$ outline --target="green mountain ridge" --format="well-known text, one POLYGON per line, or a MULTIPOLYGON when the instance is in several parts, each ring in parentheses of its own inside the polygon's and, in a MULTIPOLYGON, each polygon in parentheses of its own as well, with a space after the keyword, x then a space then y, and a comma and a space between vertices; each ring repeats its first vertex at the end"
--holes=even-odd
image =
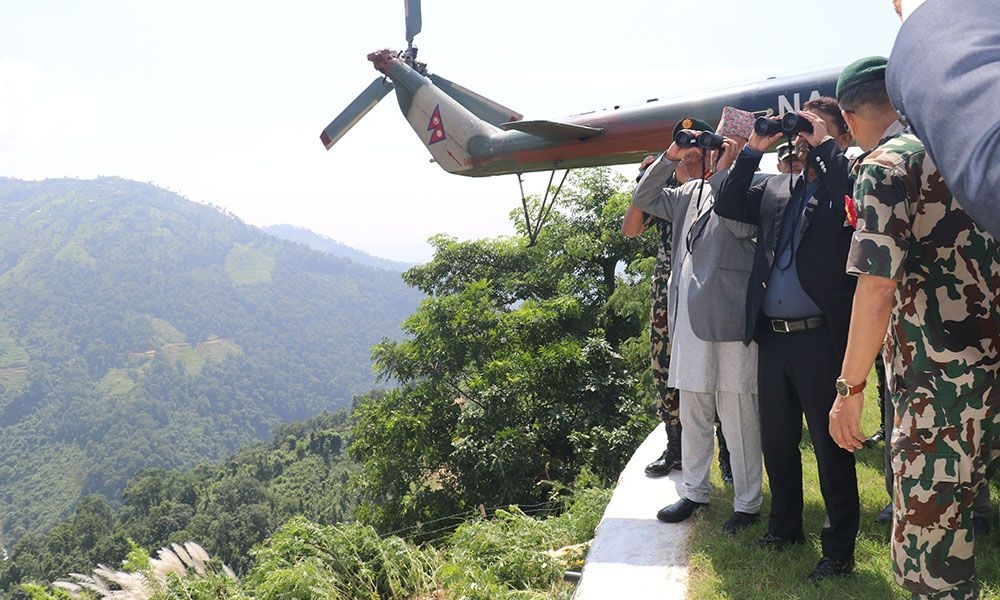
POLYGON ((374 256, 362 250, 357 249, 305 228, 287 224, 279 224, 262 227, 263 231, 280 238, 303 244, 315 250, 336 256, 347 258, 361 264, 392 271, 401 272, 413 267, 418 263, 396 261, 374 256))
POLYGON ((114 503, 131 477, 144 467, 184 468, 223 457, 237 447, 268 437, 274 425, 350 405, 352 396, 374 385, 369 349, 379 339, 399 336, 399 323, 414 310, 421 296, 402 282, 399 274, 367 267, 278 239, 225 214, 152 185, 120 179, 22 181, 0 178, 0 413, 0 432, 6 444, 0 463, 0 534, 8 544, 27 532, 45 531, 87 494, 102 494, 114 503))

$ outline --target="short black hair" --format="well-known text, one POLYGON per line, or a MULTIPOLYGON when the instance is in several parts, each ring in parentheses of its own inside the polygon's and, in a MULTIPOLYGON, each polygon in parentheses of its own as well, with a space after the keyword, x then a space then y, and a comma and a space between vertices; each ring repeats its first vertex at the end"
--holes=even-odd
POLYGON ((845 110, 856 110, 863 106, 881 107, 892 104, 887 92, 885 79, 878 79, 858 84, 846 90, 842 95, 840 103, 845 110))
POLYGON ((848 133, 849 129, 840 111, 840 106, 835 98, 823 96, 815 98, 808 101, 803 105, 803 110, 813 111, 814 112, 818 110, 831 117, 837 127, 840 134, 848 133))

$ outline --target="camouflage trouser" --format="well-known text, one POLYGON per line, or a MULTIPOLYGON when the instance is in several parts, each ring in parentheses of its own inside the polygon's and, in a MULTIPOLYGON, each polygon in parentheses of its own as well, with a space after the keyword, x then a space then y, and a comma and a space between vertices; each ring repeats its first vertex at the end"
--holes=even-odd
POLYGON ((973 516, 974 499, 982 486, 988 485, 987 467, 1000 453, 997 436, 999 420, 995 406, 1000 400, 1000 388, 985 393, 969 393, 943 410, 937 401, 916 401, 897 407, 892 438, 892 466, 895 476, 893 488, 894 515, 891 548, 894 573, 897 583, 917 598, 938 599, 978 598, 975 574, 973 516))
POLYGON ((679 414, 679 393, 677 389, 668 387, 667 382, 670 357, 670 346, 668 326, 668 312, 667 301, 670 266, 669 255, 661 243, 660 245, 651 283, 650 343, 651 347, 651 369, 656 399, 656 416, 669 426, 678 425, 680 421, 679 414))

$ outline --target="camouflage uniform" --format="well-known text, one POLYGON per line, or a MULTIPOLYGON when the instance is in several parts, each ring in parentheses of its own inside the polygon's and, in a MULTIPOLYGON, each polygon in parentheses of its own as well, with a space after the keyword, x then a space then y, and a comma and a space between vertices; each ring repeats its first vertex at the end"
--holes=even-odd
POLYGON ((1000 244, 973 223, 945 186, 918 138, 905 132, 884 142, 859 163, 854 196, 859 218, 848 261, 848 272, 886 277, 899 281, 890 326, 891 346, 889 388, 895 412, 892 439, 892 465, 895 476, 892 557, 896 581, 918 598, 967 598, 978 596, 974 562, 973 499, 986 481, 987 466, 998 454, 998 405, 1000 398, 1000 300, 995 290, 1000 289, 1000 244))
POLYGON ((671 227, 669 222, 654 218, 659 236, 660 242, 651 282, 650 334, 651 360, 651 369, 656 397, 656 416, 669 426, 679 425, 679 397, 678 390, 667 386, 668 368, 670 361, 670 343, 669 339, 667 298, 668 284, 671 268, 671 227))

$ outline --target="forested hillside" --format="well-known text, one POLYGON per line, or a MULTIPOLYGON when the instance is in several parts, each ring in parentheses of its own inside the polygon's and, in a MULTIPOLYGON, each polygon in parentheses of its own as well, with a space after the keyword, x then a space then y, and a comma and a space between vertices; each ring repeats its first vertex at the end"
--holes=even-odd
POLYGON ((0 562, 0 597, 8 597, 18 584, 31 581, 53 581, 72 572, 86 572, 96 563, 118 566, 130 550, 129 540, 151 550, 178 541, 195 540, 240 573, 249 565, 249 550, 293 517, 301 516, 323 524, 333 524, 352 517, 354 507, 345 486, 353 467, 344 452, 349 438, 348 410, 342 410, 279 426, 270 442, 250 445, 217 464, 204 464, 192 470, 145 469, 129 482, 122 495, 123 504, 116 512, 106 500, 96 495, 85 498, 72 514, 45 534, 27 534, 10 548, 8 560, 0 562))
MULTIPOLYGON (((119 512, 99 498, 87 498, 70 517, 44 535, 27 535, 11 548, 11 559, 0 567, 0 586, 24 598, 12 585, 30 579, 45 582, 101 562, 115 567, 128 550, 127 537, 138 543, 125 569, 148 574, 148 555, 165 542, 197 542, 236 570, 237 579, 220 572, 199 581, 168 580, 163 598, 385 598, 569 598, 572 590, 560 581, 567 553, 580 557, 608 496, 600 487, 613 485, 623 465, 653 426, 648 382, 648 274, 655 238, 624 239, 619 230, 631 185, 602 168, 572 176, 536 240, 527 240, 520 210, 511 215, 521 235, 472 241, 436 236, 434 260, 405 272, 405 281, 428 295, 402 324, 405 337, 380 341, 372 351, 379 374, 399 385, 358 396, 350 415, 324 415, 281 429, 270 446, 255 446, 222 464, 185 471, 143 471, 126 487, 119 512)), ((54 600, 44 587, 29 588, 35 600, 54 600)), ((526 207, 535 215, 542 209, 535 197, 526 207)), ((219 399, 239 392, 224 386, 219 399)))
MULTIPOLYGON (((43 535, 29 534, 19 540, 0 564, 0 598, 14 600, 34 600, 65 600, 66 596, 48 594, 39 584, 76 578, 69 573, 88 573, 97 564, 137 571, 123 582, 136 589, 152 569, 142 556, 171 545, 194 541, 216 559, 199 572, 169 579, 158 599, 353 600, 357 598, 465 598, 483 600, 506 597, 512 585, 518 589, 512 597, 534 599, 569 598, 573 586, 562 581, 566 568, 577 568, 610 493, 585 486, 558 499, 521 508, 489 507, 487 519, 479 509, 467 511, 436 532, 433 545, 414 546, 399 538, 422 527, 380 534, 367 524, 353 522, 354 491, 345 483, 357 468, 346 456, 351 424, 346 409, 280 426, 270 443, 257 443, 218 463, 183 471, 148 468, 126 486, 123 505, 116 511, 101 497, 86 497, 73 514, 43 535), (224 575, 221 564, 231 566, 237 577, 224 575)), ((122 590, 103 596, 137 600, 151 596, 122 590)), ((181 550, 173 565, 189 556, 181 550)))
POLYGON ((52 527, 83 497, 98 493, 114 501, 130 478, 143 467, 182 468, 221 458, 238 447, 270 436, 274 425, 349 405, 353 395, 374 385, 368 348, 384 337, 398 337, 400 321, 414 310, 421 294, 404 286, 398 274, 366 267, 269 236, 212 207, 196 204, 155 186, 113 178, 92 180, 0 181, 0 440, 0 532, 7 545, 23 534, 52 527))

